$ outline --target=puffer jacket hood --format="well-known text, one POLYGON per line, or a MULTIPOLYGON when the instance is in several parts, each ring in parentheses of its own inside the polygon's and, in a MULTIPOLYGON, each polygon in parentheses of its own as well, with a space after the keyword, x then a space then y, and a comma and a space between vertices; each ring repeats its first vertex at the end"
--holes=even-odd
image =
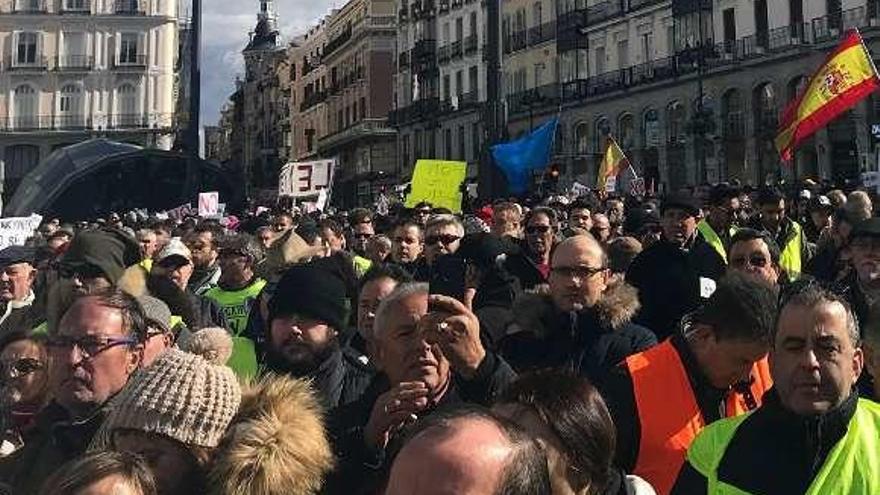
MULTIPOLYGON (((622 281, 615 281, 607 287, 605 292, 596 305, 592 309, 598 321, 602 326, 611 330, 617 330, 630 322, 641 307, 637 289, 622 281)), ((554 320, 549 316, 557 312, 551 297, 548 293, 525 293, 515 301, 513 306, 514 320, 506 333, 511 334, 523 331, 528 331, 540 338, 546 337, 553 329, 547 328, 547 322, 554 320)))
POLYGON ((244 386, 241 407, 218 451, 209 474, 210 493, 217 495, 309 495, 320 492, 325 475, 333 468, 334 460, 324 424, 323 412, 309 382, 285 376, 269 374, 256 383, 244 386))

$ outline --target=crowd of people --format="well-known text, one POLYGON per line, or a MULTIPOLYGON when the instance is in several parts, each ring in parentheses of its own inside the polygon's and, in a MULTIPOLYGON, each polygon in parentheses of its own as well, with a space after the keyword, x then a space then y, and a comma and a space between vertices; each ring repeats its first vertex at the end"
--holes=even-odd
POLYGON ((880 481, 880 219, 874 216, 871 193, 834 191, 808 181, 796 189, 701 186, 655 198, 580 196, 500 200, 461 214, 423 202, 409 209, 397 204, 385 215, 369 209, 304 213, 294 208, 260 209, 219 219, 112 213, 93 221, 46 219, 28 242, 0 250, 0 494, 257 494, 520 495, 879 494, 880 481))

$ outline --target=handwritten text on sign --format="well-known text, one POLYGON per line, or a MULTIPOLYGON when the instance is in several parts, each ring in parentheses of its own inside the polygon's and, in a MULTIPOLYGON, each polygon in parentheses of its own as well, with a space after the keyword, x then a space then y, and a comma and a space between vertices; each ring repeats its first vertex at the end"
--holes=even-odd
POLYGON ((462 194, 460 188, 466 176, 467 170, 466 162, 431 160, 417 160, 412 180, 412 189, 406 200, 406 206, 411 208, 421 201, 427 201, 435 207, 444 207, 456 213, 461 211, 462 194))
POLYGON ((43 217, 35 214, 28 217, 22 217, 4 218, 0 219, 0 249, 15 245, 24 245, 25 241, 34 234, 34 232, 38 227, 43 217))
POLYGON ((279 194, 285 196, 302 197, 315 196, 321 191, 331 188, 335 165, 335 160, 323 160, 319 161, 289 163, 283 167, 279 181, 279 194))

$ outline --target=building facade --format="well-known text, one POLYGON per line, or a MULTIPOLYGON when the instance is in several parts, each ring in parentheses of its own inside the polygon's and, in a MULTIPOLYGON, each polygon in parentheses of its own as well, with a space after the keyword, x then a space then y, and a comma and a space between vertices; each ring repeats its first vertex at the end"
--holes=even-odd
POLYGON ((295 161, 305 161, 318 157, 318 139, 328 134, 327 101, 328 97, 327 78, 327 68, 322 62, 322 53, 327 42, 326 25, 333 14, 330 14, 293 41, 289 50, 289 57, 293 72, 291 84, 291 98, 290 102, 292 126, 292 144, 291 159, 295 161))
POLYGON ((321 157, 337 157, 338 163, 334 183, 334 190, 345 204, 371 204, 378 196, 382 188, 397 183, 396 131, 388 125, 388 115, 391 111, 396 28, 395 5, 393 0, 350 0, 326 22, 327 41, 321 53, 321 62, 325 67, 327 99, 326 104, 326 134, 318 138, 317 147, 321 157))
POLYGON ((55 149, 93 137, 104 136, 117 140, 167 149, 172 145, 175 124, 175 72, 178 54, 178 23, 177 2, 162 0, 0 0, 0 168, 3 172, 4 196, 8 198, 22 178, 55 149))
POLYGON ((754 186, 772 180, 809 177, 848 181, 857 180, 860 171, 877 168, 877 148, 868 130, 880 117, 876 96, 846 113, 798 148, 793 166, 782 166, 773 144, 781 112, 849 28, 859 28, 872 52, 880 46, 880 22, 875 2, 860 0, 837 2, 790 0, 777 2, 728 0, 654 1, 631 0, 622 2, 591 2, 559 14, 556 43, 561 65, 559 79, 536 91, 545 97, 533 106, 520 104, 534 87, 512 86, 507 96, 509 130, 514 135, 527 131, 531 124, 560 114, 555 161, 568 179, 593 185, 607 136, 613 136, 627 152, 637 172, 655 188, 671 190, 688 185, 734 179, 754 186))

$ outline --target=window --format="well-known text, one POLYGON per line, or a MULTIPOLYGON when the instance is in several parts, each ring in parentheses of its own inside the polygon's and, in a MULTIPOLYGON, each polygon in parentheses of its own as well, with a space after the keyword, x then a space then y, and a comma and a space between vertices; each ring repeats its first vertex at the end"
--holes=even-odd
POLYGON ((86 0, 65 0, 64 4, 65 6, 65 10, 74 11, 89 11, 89 6, 86 0))
POLYGON ((119 63, 122 65, 134 65, 139 63, 138 51, 138 46, 139 34, 135 33, 123 33, 120 38, 119 59, 119 63))
POLYGON ((475 122, 471 124, 471 134, 472 156, 473 160, 476 161, 480 160, 481 154, 481 140, 479 124, 475 122))
POLYGON ((38 33, 28 32, 23 32, 18 34, 17 54, 16 59, 17 64, 28 65, 32 65, 37 63, 38 33))
POLYGON ((451 83, 449 74, 444 74, 442 81, 442 93, 444 101, 450 101, 451 94, 451 90, 450 85, 451 83))
POLYGON ((457 159, 467 161, 466 152, 465 128, 463 124, 458 127, 458 154, 457 159))
POLYGON ((624 69, 629 67, 629 55, 628 40, 624 39, 618 42, 617 48, 618 54, 618 69, 624 69))
POLYGON ((595 143, 595 152, 600 153, 604 152, 606 145, 606 140, 611 131, 611 125, 606 117, 601 117, 596 121, 595 143))
POLYGON ((366 101, 365 97, 361 97, 360 100, 360 118, 365 120, 366 116, 366 101))
POLYGON ((587 122, 582 122, 576 125, 574 134, 575 148, 576 155, 586 155, 589 151, 588 130, 589 126, 587 122))
POLYGON ((26 85, 19 85, 14 92, 14 102, 13 106, 14 118, 14 128, 31 128, 35 127, 38 121, 37 112, 38 112, 37 95, 33 87, 26 85))
POLYGON ((85 33, 81 32, 65 32, 63 35, 63 54, 61 58, 61 65, 68 67, 81 67, 85 66, 86 42, 85 33))
POLYGON ((633 149, 635 144, 634 139, 634 120, 632 114, 622 114, 618 120, 618 132, 617 137, 619 145, 625 150, 629 150, 633 149))
POLYGON ((79 85, 73 84, 67 84, 61 88, 59 100, 59 123, 62 128, 76 127, 80 127, 84 125, 84 113, 82 91, 79 85))
POLYGON ((534 65, 534 87, 537 88, 543 85, 543 77, 545 69, 545 63, 539 63, 534 65))
POLYGON ((456 41, 462 42, 464 36, 463 21, 463 17, 458 17, 455 22, 456 41))
POLYGON ((468 90, 471 98, 473 102, 479 102, 479 70, 478 66, 472 66, 469 70, 469 86, 468 90))
POLYGON ((605 48, 600 46, 596 48, 595 53, 595 62, 594 66, 596 75, 603 74, 605 71, 605 48))
POLYGON ((476 12, 471 12, 469 18, 469 24, 470 28, 469 32, 471 37, 475 39, 478 37, 477 14, 476 12))
POLYGON ((356 100, 354 103, 353 101, 352 117, 352 121, 355 122, 358 120, 358 104, 356 100))
POLYGON ((456 85, 456 94, 460 100, 463 91, 463 71, 459 69, 456 73, 455 81, 456 85))
POLYGON ((126 125, 133 125, 137 120, 137 90, 132 84, 122 84, 117 91, 117 110, 120 122, 126 125))
POLYGON ((536 2, 533 6, 533 27, 537 27, 541 26, 543 22, 542 17, 542 5, 540 2, 536 2))
POLYGON ((452 141, 452 130, 448 128, 444 132, 445 155, 443 156, 447 159, 451 159, 452 157, 453 144, 452 141))

